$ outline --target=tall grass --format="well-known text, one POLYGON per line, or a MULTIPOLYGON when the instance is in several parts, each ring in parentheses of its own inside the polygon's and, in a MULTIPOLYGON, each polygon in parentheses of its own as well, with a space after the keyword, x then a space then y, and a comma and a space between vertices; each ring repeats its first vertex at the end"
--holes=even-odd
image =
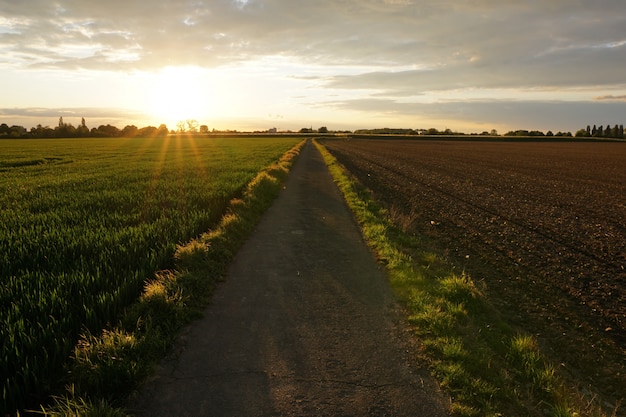
POLYGON ((63 368, 81 333, 96 333, 108 323, 114 322, 121 312, 141 294, 147 280, 158 270, 173 267, 177 245, 203 233, 219 221, 232 199, 241 195, 259 170, 275 161, 299 140, 292 138, 260 139, 212 139, 183 136, 156 139, 56 140, 36 140, 2 141, 0 155, 0 306, 0 376, 1 415, 37 402, 53 389, 63 375, 63 368))

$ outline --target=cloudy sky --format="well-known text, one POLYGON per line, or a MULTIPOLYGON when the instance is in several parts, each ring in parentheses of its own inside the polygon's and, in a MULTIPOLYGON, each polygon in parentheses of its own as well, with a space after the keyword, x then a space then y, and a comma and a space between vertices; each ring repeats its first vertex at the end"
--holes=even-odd
POLYGON ((0 0, 0 122, 30 127, 39 123, 54 126, 60 116, 77 126, 83 116, 90 128, 103 123, 144 125, 166 123, 171 129, 178 120, 191 118, 215 128, 251 129, 317 127, 324 125, 334 130, 381 127, 444 128, 468 132, 526 129, 574 131, 589 124, 626 124, 626 2, 622 0, 102 0, 0 0))

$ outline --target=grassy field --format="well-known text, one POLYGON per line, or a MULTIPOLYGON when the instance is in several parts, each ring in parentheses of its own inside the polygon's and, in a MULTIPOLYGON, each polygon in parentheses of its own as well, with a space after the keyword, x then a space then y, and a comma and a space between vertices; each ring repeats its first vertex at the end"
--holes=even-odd
POLYGON ((188 241, 215 226, 233 198, 240 197, 246 186, 260 170, 276 161, 300 140, 292 138, 235 138, 221 139, 183 136, 153 139, 4 140, 0 142, 0 303, 0 374, 10 376, 2 380, 2 414, 28 404, 36 404, 63 376, 63 368, 81 333, 90 332, 98 333, 108 323, 113 322, 128 305, 139 297, 148 279, 157 271, 173 267, 177 245, 188 241))

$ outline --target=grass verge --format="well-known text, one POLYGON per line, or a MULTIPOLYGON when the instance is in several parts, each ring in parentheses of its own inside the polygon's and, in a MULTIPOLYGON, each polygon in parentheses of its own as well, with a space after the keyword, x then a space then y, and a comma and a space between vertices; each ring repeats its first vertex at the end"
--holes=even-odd
POLYGON ((407 310, 408 320, 422 342, 424 359, 428 361, 432 372, 451 397, 451 411, 458 416, 547 416, 560 417, 585 415, 599 417, 604 415, 597 406, 593 406, 575 389, 566 385, 557 367, 546 359, 534 338, 509 325, 484 295, 484 290, 467 275, 459 272, 442 257, 424 250, 426 246, 419 236, 408 235, 402 231, 402 222, 395 224, 392 220, 393 215, 376 203, 369 192, 354 179, 349 174, 324 147, 316 143, 345 198, 360 224, 364 237, 378 258, 387 268, 389 282, 398 298, 407 310))
POLYGON ((175 254, 175 268, 159 272, 147 283, 139 300, 126 310, 117 324, 96 335, 86 332, 74 349, 73 356, 67 371, 67 391, 65 395, 54 397, 51 405, 41 407, 41 411, 33 411, 44 416, 83 416, 114 417, 127 415, 122 406, 126 397, 149 374, 156 363, 164 356, 182 328, 192 320, 200 316, 202 310, 208 303, 216 285, 222 278, 237 251, 267 209, 279 193, 283 183, 304 142, 302 141, 288 152, 275 164, 262 171, 250 182, 240 198, 232 200, 225 214, 216 228, 185 244, 177 247, 175 254))

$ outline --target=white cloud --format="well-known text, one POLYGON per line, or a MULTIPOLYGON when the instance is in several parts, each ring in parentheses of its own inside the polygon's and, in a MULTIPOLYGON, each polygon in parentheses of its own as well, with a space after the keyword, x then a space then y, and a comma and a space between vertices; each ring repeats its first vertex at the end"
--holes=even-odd
MULTIPOLYGON (((326 0, 313 2, 286 0, 190 0, 112 1, 64 0, 52 3, 46 0, 19 2, 4 0, 0 3, 8 16, 0 20, 0 39, 5 38, 3 52, 12 52, 9 59, 15 65, 30 65, 30 60, 22 61, 15 52, 26 49, 41 52, 41 63, 62 68, 96 64, 98 60, 105 61, 101 51, 136 51, 133 66, 144 68, 159 67, 163 61, 179 60, 184 64, 209 66, 270 55, 287 55, 299 59, 333 64, 338 62, 362 65, 366 63, 385 64, 390 68, 400 65, 416 65, 434 67, 478 62, 494 66, 509 63, 507 71, 515 71, 515 63, 524 64, 529 57, 565 57, 571 61, 582 61, 580 45, 607 45, 616 49, 607 62, 617 59, 624 41, 623 27, 626 23, 626 5, 618 0, 603 1, 601 5, 590 1, 496 1, 485 0, 468 2, 423 0, 352 0, 339 2, 326 0), (92 51, 93 63, 80 63, 72 52, 77 48, 92 51), (47 59, 50 49, 58 52, 54 60, 47 59), (7 49, 7 38, 13 46, 7 49)), ((122 60, 119 69, 128 69, 128 60, 122 60)))

